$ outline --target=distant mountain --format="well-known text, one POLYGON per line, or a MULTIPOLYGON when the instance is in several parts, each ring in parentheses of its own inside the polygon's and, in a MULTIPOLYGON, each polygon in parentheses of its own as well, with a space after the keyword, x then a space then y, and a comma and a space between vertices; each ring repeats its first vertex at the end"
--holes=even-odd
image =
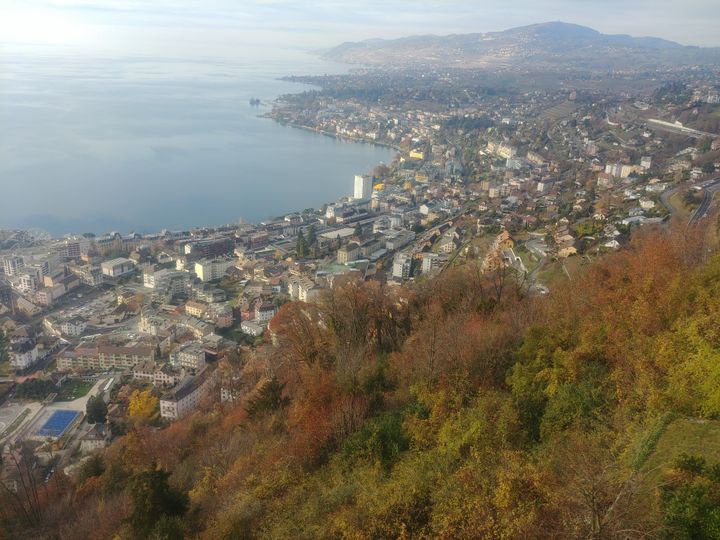
POLYGON ((720 62, 720 48, 704 48, 684 46, 674 42, 654 37, 634 37, 627 35, 606 35, 587 27, 561 22, 548 22, 496 32, 442 36, 428 35, 389 40, 375 39, 353 43, 345 43, 327 52, 324 58, 348 63, 372 65, 422 65, 478 68, 483 67, 539 67, 598 69, 643 69, 653 67, 675 67, 690 64, 716 64, 720 62))

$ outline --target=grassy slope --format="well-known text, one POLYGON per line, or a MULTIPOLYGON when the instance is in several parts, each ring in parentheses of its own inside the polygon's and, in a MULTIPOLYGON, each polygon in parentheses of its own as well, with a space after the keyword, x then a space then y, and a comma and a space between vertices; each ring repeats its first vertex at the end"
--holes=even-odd
POLYGON ((659 439, 655 448, 641 469, 647 476, 647 480, 654 484, 659 481, 663 472, 669 468, 680 454, 685 454, 702 456, 710 463, 720 462, 720 421, 710 420, 700 420, 684 418, 676 420, 669 425, 659 439))

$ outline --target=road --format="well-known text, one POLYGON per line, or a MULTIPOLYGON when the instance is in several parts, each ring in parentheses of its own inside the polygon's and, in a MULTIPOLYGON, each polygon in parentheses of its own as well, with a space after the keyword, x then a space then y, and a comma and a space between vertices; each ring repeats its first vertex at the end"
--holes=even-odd
POLYGON ((668 190, 667 190, 662 193, 660 197, 660 201, 670 214, 673 214, 674 209, 671 203, 669 202, 671 197, 675 195, 675 193, 679 191, 683 186, 677 186, 673 188, 668 190))
MULTIPOLYGON (((695 224, 701 219, 707 217, 715 195, 720 189, 720 176, 716 176, 699 184, 699 187, 703 188, 705 193, 701 203, 692 214, 689 220, 688 226, 695 224)), ((661 194, 660 201, 670 214, 674 213, 674 209, 669 199, 682 188, 691 187, 687 184, 682 184, 666 191, 661 194)))
POLYGON ((715 195, 720 189, 720 178, 714 178, 704 183, 704 195, 701 203, 691 216, 688 225, 693 225, 702 219, 706 218, 708 215, 715 195))
POLYGON ((717 134, 709 133, 668 122, 656 119, 648 119, 647 124, 652 128, 662 131, 684 135, 695 138, 701 138, 708 137, 713 138, 717 137, 717 134))
POLYGON ((526 248, 537 257, 540 259, 534 270, 528 275, 528 279, 531 288, 536 290, 542 294, 548 293, 550 289, 538 282, 538 275, 541 269, 544 267, 547 260, 547 246, 543 237, 536 233, 532 233, 533 238, 529 239, 525 244, 526 248))

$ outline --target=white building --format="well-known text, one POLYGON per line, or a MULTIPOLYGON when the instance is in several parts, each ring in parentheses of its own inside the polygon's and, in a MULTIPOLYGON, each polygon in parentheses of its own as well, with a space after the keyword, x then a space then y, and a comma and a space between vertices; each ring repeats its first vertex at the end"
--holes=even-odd
POLYGON ((368 175, 356 175, 354 179, 354 199, 361 200, 370 199, 372 192, 372 177, 368 175))
POLYGON ((135 268, 133 261, 125 258, 117 258, 100 264, 102 272, 102 274, 112 278, 116 278, 133 272, 135 268))
POLYGON ((312 281, 308 280, 300 283, 299 290, 298 299, 303 302, 308 302, 315 298, 320 293, 320 289, 316 287, 312 281))
POLYGON ((36 276, 32 274, 28 273, 23 275, 20 277, 19 290, 24 293, 30 293, 36 291, 38 288, 38 280, 36 276))
POLYGON ((186 293, 191 283, 191 275, 189 272, 166 269, 155 271, 146 271, 143 275, 143 283, 144 287, 150 288, 158 294, 163 294, 173 298, 186 293))
POLYGON ((206 364, 206 360, 204 347, 199 343, 192 343, 176 353, 177 363, 184 368, 196 371, 200 371, 206 364))
POLYGON ((9 348, 10 364, 12 369, 17 370, 24 370, 34 365, 39 360, 39 354, 37 345, 35 341, 31 339, 25 339, 20 341, 12 342, 9 348))
POLYGON ((274 316, 276 312, 275 306, 271 302, 266 302, 255 307, 255 318, 258 323, 265 323, 271 320, 274 316))
POLYGON ((160 407, 161 417, 170 420, 175 420, 181 418, 199 406, 203 399, 209 396, 216 382, 216 371, 214 363, 207 366, 197 375, 180 384, 178 387, 162 397, 160 401, 160 407))
POLYGON ((19 274, 23 270, 24 266, 24 261, 22 257, 18 256, 8 256, 3 261, 3 268, 5 275, 10 276, 14 276, 19 274))
POLYGON ((195 273, 201 281, 206 282, 217 280, 223 277, 227 270, 234 265, 234 261, 231 259, 220 258, 222 259, 204 259, 195 263, 195 273))
POLYGON ((184 378, 184 371, 177 369, 169 364, 158 366, 153 360, 146 360, 136 365, 133 369, 133 378, 139 380, 145 381, 152 384, 157 387, 171 387, 179 383, 184 378))
POLYGON ((424 253, 422 259, 422 263, 421 270, 423 274, 427 274, 439 269, 444 265, 448 258, 443 257, 439 254, 435 253, 424 253))
POLYGON ((412 258, 409 254, 403 253, 397 253, 394 257, 392 274, 394 279, 399 280, 405 280, 409 279, 412 265, 412 258))
POLYGON ((103 424, 94 424, 92 428, 83 436, 80 439, 80 450, 84 455, 106 447, 110 441, 110 428, 103 424))
POLYGON ((87 322, 83 319, 79 317, 74 317, 70 319, 65 321, 60 324, 60 330, 62 334, 67 336, 74 337, 78 337, 84 332, 87 327, 87 322))
POLYGON ((255 337, 261 336, 264 332, 264 327, 252 321, 241 321, 241 331, 246 334, 255 337))
POLYGON ((415 232, 404 230, 393 230, 387 232, 385 235, 386 241, 385 248, 389 251, 395 251, 400 249, 407 245, 415 239, 415 232))

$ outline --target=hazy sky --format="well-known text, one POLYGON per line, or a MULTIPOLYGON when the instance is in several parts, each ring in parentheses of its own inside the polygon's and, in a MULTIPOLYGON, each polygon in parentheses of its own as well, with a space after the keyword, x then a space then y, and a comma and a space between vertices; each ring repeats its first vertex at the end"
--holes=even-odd
POLYGON ((606 33, 627 33, 638 36, 649 35, 675 40, 685 44, 720 46, 720 11, 717 0, 462 0, 188 0, 0 0, 0 45, 24 43, 91 48, 95 51, 147 52, 152 54, 207 55, 231 54, 236 47, 254 44, 260 47, 265 43, 295 48, 312 49, 330 47, 343 41, 380 37, 389 38, 421 33, 441 34, 492 31, 543 21, 560 20, 590 26, 606 33))

